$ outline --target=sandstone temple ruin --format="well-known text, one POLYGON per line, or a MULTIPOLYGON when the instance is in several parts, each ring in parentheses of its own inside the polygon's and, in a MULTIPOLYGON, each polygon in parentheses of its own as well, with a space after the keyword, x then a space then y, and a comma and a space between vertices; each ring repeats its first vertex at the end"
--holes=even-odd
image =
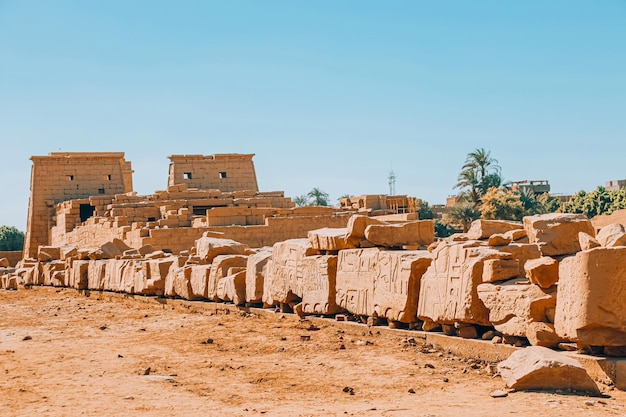
POLYGON ((32 158, 31 193, 24 259, 14 268, 1 269, 0 287, 8 289, 34 285, 60 286, 93 291, 109 291, 193 300, 207 300, 292 310, 298 314, 332 315, 428 331, 438 331, 468 339, 481 339, 521 346, 528 344, 563 349, 573 344, 578 350, 611 356, 626 356, 626 228, 618 222, 599 225, 582 215, 550 214, 526 217, 522 222, 476 220, 467 233, 436 240, 433 220, 419 220, 406 196, 365 196, 343 199, 339 207, 296 207, 281 191, 259 192, 252 155, 172 155, 167 188, 144 197, 132 191, 132 169, 122 153, 53 153, 32 158))

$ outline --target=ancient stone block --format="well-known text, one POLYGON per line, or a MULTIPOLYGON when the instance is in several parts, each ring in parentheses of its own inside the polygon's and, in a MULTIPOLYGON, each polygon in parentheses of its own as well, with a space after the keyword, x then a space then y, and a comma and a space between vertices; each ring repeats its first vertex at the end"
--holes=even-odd
POLYGON ((270 298, 276 302, 283 303, 288 303, 302 297, 304 285, 303 278, 303 257, 319 254, 317 250, 313 249, 308 239, 290 239, 285 241, 274 244, 273 249, 271 269, 270 282, 266 282, 266 287, 269 283, 268 289, 270 298))
POLYGON ((106 273, 106 269, 107 265, 106 261, 100 260, 90 261, 88 269, 88 289, 93 290, 104 290, 104 280, 106 273))
POLYGON ((5 268, 6 268, 10 267, 10 261, 6 258, 0 258, 0 267, 5 268))
POLYGON ((45 262, 50 261, 57 260, 61 260, 61 248, 52 246, 38 246, 37 260, 45 262))
POLYGON ((163 296, 165 287, 165 281, 170 268, 174 262, 174 257, 170 257, 166 258, 145 260, 142 265, 144 270, 143 275, 146 279, 140 283, 135 283, 135 290, 137 294, 163 296))
POLYGON ((347 228, 323 228, 314 230, 308 232, 308 238, 313 249, 325 251, 336 251, 344 249, 357 247, 354 245, 347 245, 346 238, 347 228))
POLYGON ((41 278, 41 284, 48 286, 65 286, 65 262, 58 260, 47 262, 39 262, 39 274, 41 278))
POLYGON ((414 221, 401 224, 371 225, 367 226, 365 230, 365 238, 369 241, 378 246, 389 247, 416 246, 427 246, 434 242, 434 224, 432 220, 422 220, 420 221, 414 221))
POLYGON ((562 338, 557 335, 553 324, 542 322, 531 322, 526 325, 526 336, 531 345, 536 346, 551 347, 555 347, 564 341, 562 338))
POLYGON ((612 223, 601 228, 597 234, 596 239, 602 247, 607 247, 626 246, 626 230, 622 224, 618 223, 612 223))
POLYGON ((377 225, 386 224, 386 223, 376 219, 363 215, 354 215, 350 217, 347 226, 347 230, 345 239, 348 245, 356 248, 365 238, 365 229, 370 225, 377 225))
POLYGON ((498 364, 498 370, 505 382, 507 387, 518 390, 557 389, 563 390, 568 389, 599 395, 600 391, 581 364, 574 359, 566 355, 541 346, 531 346, 514 352, 508 359, 498 364))
POLYGON ((78 290, 83 290, 88 288, 88 283, 89 261, 85 260, 72 260, 71 267, 67 270, 68 280, 68 286, 74 288, 78 290))
POLYGON ((543 257, 526 261, 524 267, 526 276, 530 279, 531 283, 539 285, 542 288, 549 288, 558 282, 559 276, 559 269, 558 262, 556 259, 549 257, 543 257))
POLYGON ((538 244, 543 255, 550 256, 555 256, 575 253, 581 250, 578 236, 580 232, 584 232, 592 236, 595 234, 595 230, 587 217, 581 214, 551 213, 524 217, 524 227, 529 238, 529 242, 538 244))
POLYGON ((248 247, 245 245, 230 239, 224 239, 211 237, 207 237, 205 233, 202 237, 195 242, 196 255, 200 257, 205 263, 212 263, 214 258, 219 255, 242 255, 248 253, 248 247))
MULTIPOLYGON (((518 241, 522 239, 527 237, 526 231, 522 228, 518 229, 510 230, 504 233, 504 237, 506 238, 510 238, 512 242, 518 241)), ((521 227, 524 224, 520 224, 521 227)))
POLYGON ((218 255, 213 260, 209 275, 207 287, 207 298, 215 301, 219 300, 217 293, 218 284, 221 279, 228 275, 229 268, 234 267, 246 267, 248 255, 218 255))
POLYGON ((340 251, 338 257, 338 266, 336 280, 336 301, 337 305, 353 314, 368 316, 374 314, 374 303, 373 299, 374 285, 374 279, 378 265, 378 254, 381 250, 377 248, 368 248, 366 249, 349 249, 340 251))
POLYGON ((561 260, 559 268, 559 289, 556 307, 555 328, 559 336, 583 344, 601 346, 626 346, 626 276, 626 247, 617 247, 613 248, 597 248, 581 252, 561 260))
POLYGON ((487 239, 492 235, 505 233, 509 231, 522 228, 522 224, 518 222, 507 221, 503 220, 489 220, 480 219, 473 221, 467 233, 468 239, 473 240, 487 239))
POLYGON ((427 319, 442 324, 450 324, 456 322, 460 322, 483 325, 489 324, 487 309, 478 297, 477 286, 483 282, 484 261, 491 259, 497 259, 505 256, 500 252, 485 246, 480 246, 475 240, 466 242, 446 242, 433 251, 433 260, 430 266, 422 278, 418 308, 418 317, 423 320, 427 319))
POLYGON ((245 303, 246 270, 243 270, 236 273, 228 275, 220 280, 218 283, 217 292, 217 297, 224 301, 231 301, 236 305, 241 305, 245 303))
POLYGON ((492 234, 488 239, 488 246, 501 246, 510 244, 513 240, 511 238, 502 233, 492 234))
POLYGON ((539 258, 542 256, 540 251, 538 245, 534 244, 522 243, 514 242, 509 245, 498 247, 497 250, 504 253, 508 254, 507 258, 517 259, 519 263, 519 271, 518 275, 523 277, 525 274, 524 266, 526 262, 530 259, 534 259, 539 258))
POLYGON ((396 251, 384 250, 378 252, 374 281, 373 297, 374 309, 378 316, 391 320, 408 323, 417 322, 417 310, 421 279, 432 261, 432 255, 426 250, 404 251, 396 251))
POLYGON ((336 303, 336 279, 338 255, 314 255, 303 258, 303 278, 304 286, 302 298, 302 312, 306 314, 334 314, 340 312, 341 308, 336 303))
POLYGON ((516 277, 519 275, 519 263, 518 259, 491 259, 484 261, 483 274, 483 282, 493 282, 502 281, 516 277))
POLYGON ((211 270, 211 265, 190 265, 191 270, 190 277, 191 292, 193 296, 199 299, 208 299, 208 286, 209 278, 211 270))
POLYGON ((245 285, 246 291, 246 301, 250 303, 258 303, 262 301, 264 284, 268 262, 272 255, 272 250, 262 250, 249 256, 246 266, 246 281, 245 285))
POLYGON ((583 250, 587 250, 599 247, 602 245, 597 241, 597 239, 590 235, 584 232, 579 232, 579 243, 582 251, 583 250))
POLYGON ((478 286, 477 290, 478 296, 489 312, 489 322, 505 335, 524 337, 527 323, 534 322, 546 321, 546 309, 554 307, 556 303, 556 294, 553 287, 549 292, 536 285, 527 283, 525 279, 517 278, 497 284, 485 283, 478 286))

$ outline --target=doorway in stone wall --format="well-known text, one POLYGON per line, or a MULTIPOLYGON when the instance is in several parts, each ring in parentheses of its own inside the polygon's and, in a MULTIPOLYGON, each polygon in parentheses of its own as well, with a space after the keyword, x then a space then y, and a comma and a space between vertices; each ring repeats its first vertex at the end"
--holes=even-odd
POLYGON ((81 222, 84 222, 91 217, 92 217, 95 211, 95 207, 90 205, 91 204, 80 204, 80 218, 81 222))

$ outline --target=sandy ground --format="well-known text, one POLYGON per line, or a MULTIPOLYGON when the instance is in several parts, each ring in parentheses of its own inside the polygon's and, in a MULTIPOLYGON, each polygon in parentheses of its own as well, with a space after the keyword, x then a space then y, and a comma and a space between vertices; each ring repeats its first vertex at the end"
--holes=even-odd
POLYGON ((139 297, 94 293, 87 297, 72 290, 34 287, 32 290, 0 291, 0 416, 297 416, 527 416, 626 416, 626 393, 601 385, 606 397, 596 398, 547 392, 512 392, 505 398, 491 398, 490 391, 505 388, 502 379, 493 373, 493 365, 465 360, 408 340, 406 335, 327 320, 302 321, 293 315, 232 312, 215 305, 200 308, 190 303, 166 302, 162 304, 139 297))

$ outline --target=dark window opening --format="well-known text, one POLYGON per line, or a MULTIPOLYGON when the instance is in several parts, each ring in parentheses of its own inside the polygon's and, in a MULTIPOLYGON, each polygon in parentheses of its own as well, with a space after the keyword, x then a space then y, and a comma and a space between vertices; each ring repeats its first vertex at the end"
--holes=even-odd
POLYGON ((186 179, 192 179, 192 173, 190 172, 184 172, 183 174, 183 178, 186 179))
POLYGON ((105 179, 108 181, 110 181, 112 178, 111 174, 109 174, 105 176, 105 179))
POLYGON ((154 217, 148 217, 147 220, 148 222, 152 222, 156 221, 156 218, 154 217))
POLYGON ((92 217, 95 211, 95 207, 90 205, 91 204, 80 204, 80 218, 81 222, 84 222, 91 217, 92 217))
POLYGON ((105 189, 103 188, 99 188, 98 191, 99 194, 105 194, 105 189))
POLYGON ((227 173, 225 172, 219 172, 219 178, 223 178, 221 179, 227 178, 227 173))
POLYGON ((74 175, 68 175, 67 177, 69 181, 73 181, 74 179, 74 175))

